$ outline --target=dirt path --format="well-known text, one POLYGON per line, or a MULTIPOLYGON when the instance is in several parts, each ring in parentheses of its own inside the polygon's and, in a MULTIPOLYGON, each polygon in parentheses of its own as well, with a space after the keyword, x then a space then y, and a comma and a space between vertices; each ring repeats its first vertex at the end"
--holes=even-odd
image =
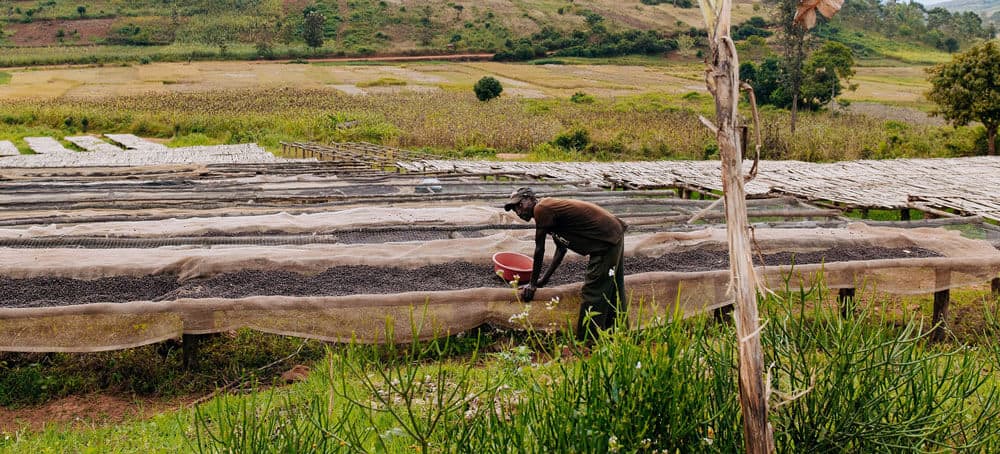
POLYGON ((381 61, 388 62, 423 61, 446 60, 456 60, 460 61, 473 60, 489 60, 493 58, 494 53, 465 53, 461 54, 418 55, 390 55, 367 57, 348 57, 308 59, 309 62, 364 62, 368 61, 377 62, 381 61))
POLYGON ((20 430, 39 431, 48 425, 65 425, 85 427, 107 424, 117 424, 129 419, 145 419, 167 411, 175 410, 186 404, 191 398, 164 401, 159 399, 143 398, 126 399, 121 397, 97 394, 70 396, 38 406, 11 410, 0 406, 0 433, 12 433, 20 430))
MULTIPOLYGON (((488 61, 493 59, 494 53, 462 53, 457 54, 411 55, 385 55, 365 57, 308 58, 295 61, 318 62, 398 62, 421 61, 488 61)), ((0 69, 10 71, 39 70, 68 69, 98 67, 98 64, 60 64, 58 65, 18 66, 0 67, 0 69)), ((237 61, 244 61, 251 64, 263 64, 286 63, 292 60, 233 60, 237 61)))

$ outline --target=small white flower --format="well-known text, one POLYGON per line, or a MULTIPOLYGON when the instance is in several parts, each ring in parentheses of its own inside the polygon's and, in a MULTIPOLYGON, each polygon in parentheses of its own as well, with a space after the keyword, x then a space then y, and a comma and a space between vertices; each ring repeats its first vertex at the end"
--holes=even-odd
POLYGON ((513 315, 508 319, 509 323, 517 323, 528 318, 528 311, 523 311, 525 312, 518 313, 513 315))
POLYGON ((621 447, 616 436, 615 435, 611 435, 608 440, 608 451, 612 453, 616 453, 620 451, 621 447))
POLYGON ((641 369, 642 366, 641 361, 637 361, 636 368, 637 369, 641 369))
POLYGON ((547 311, 548 310, 552 310, 559 304, 560 300, 559 296, 554 296, 547 302, 545 306, 547 311))
POLYGON ((615 275, 615 268, 613 267, 609 269, 608 276, 610 277, 614 277, 615 275))

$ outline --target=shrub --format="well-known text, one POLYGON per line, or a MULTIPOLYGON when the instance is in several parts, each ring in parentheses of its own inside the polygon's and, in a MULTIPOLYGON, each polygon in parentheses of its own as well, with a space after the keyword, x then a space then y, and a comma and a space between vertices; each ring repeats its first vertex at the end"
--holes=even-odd
POLYGON ((595 101, 594 97, 583 92, 576 92, 570 97, 570 101, 574 103, 581 104, 589 104, 595 101))
POLYGON ((551 143, 556 146, 565 150, 574 151, 580 151, 586 149, 591 143, 591 139, 588 131, 581 127, 577 127, 559 134, 551 143))
POLYGON ((486 76, 477 81, 473 88, 477 98, 481 101, 487 101, 499 97, 503 90, 502 84, 495 78, 490 76, 486 76))

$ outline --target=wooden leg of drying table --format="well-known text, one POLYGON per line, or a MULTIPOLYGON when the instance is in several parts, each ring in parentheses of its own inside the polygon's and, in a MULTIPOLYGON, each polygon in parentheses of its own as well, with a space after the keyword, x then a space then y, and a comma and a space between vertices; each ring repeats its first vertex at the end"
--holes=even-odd
POLYGON ((948 310, 950 301, 950 289, 945 289, 934 293, 933 314, 932 322, 934 327, 930 337, 932 341, 940 341, 944 339, 946 329, 947 329, 948 310))
POLYGON ((856 288, 841 288, 839 290, 837 299, 842 318, 846 318, 853 315, 856 288))
POLYGON ((198 345, 201 339, 202 335, 183 334, 182 338, 183 362, 183 366, 185 370, 193 368, 197 365, 198 345))
POLYGON ((730 304, 725 306, 717 308, 713 310, 713 317, 716 323, 727 323, 732 321, 733 319, 731 315, 734 309, 734 305, 730 304))

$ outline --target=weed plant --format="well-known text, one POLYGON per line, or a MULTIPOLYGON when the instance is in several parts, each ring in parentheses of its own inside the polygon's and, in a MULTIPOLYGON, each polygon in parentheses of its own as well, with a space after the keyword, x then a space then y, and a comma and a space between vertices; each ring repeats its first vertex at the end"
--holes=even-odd
MULTIPOLYGON (((628 330, 623 323, 583 345, 560 335, 529 331, 519 344, 496 353, 484 353, 480 342, 465 344, 471 350, 457 358, 429 354, 449 341, 438 340, 401 347, 352 346, 344 352, 328 353, 324 369, 311 379, 315 391, 279 405, 257 395, 236 407, 201 407, 192 447, 201 452, 294 450, 306 447, 325 452, 739 452, 743 445, 738 402, 734 328, 728 324, 716 324, 701 316, 683 320, 674 316, 672 321, 653 323, 641 330, 628 330)), ((770 418, 779 452, 994 452, 1000 448, 1000 429, 994 424, 1000 410, 1000 389, 994 376, 1000 361, 1000 350, 990 338, 979 348, 929 343, 926 328, 914 320, 900 326, 866 309, 846 320, 823 303, 825 290, 816 287, 760 297, 764 320, 763 339, 770 389, 770 418)))
POLYGON ((1000 430, 994 422, 1000 411, 1000 389, 990 373, 1000 364, 976 348, 928 342, 929 329, 912 317, 900 327, 886 319, 887 311, 864 310, 848 319, 815 303, 823 300, 823 288, 816 287, 807 291, 787 292, 782 299, 770 298, 763 315, 769 322, 764 332, 765 354, 773 389, 770 418, 775 427, 776 444, 785 452, 895 452, 899 451, 930 452, 961 451, 994 452, 1000 442, 1000 430))

